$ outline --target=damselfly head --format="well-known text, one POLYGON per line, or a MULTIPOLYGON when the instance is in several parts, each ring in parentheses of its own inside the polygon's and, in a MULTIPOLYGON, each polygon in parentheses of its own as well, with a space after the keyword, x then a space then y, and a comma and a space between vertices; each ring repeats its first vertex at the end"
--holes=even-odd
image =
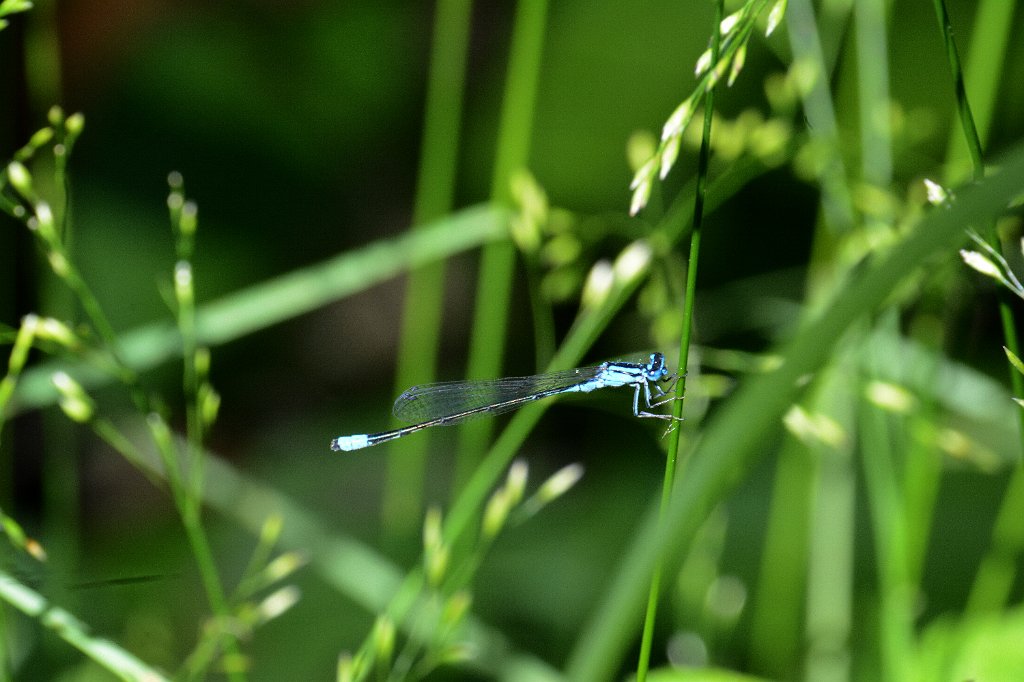
POLYGON ((650 359, 647 365, 646 372, 649 379, 656 381, 663 379, 668 376, 668 371, 664 355, 658 351, 650 355, 650 359))

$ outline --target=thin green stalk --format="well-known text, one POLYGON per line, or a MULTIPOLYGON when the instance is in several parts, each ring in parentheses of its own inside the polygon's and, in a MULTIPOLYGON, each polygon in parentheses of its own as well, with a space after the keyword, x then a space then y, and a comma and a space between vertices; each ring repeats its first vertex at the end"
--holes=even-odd
POLYGON ((543 274, 541 264, 538 259, 532 256, 524 256, 524 261, 533 328, 535 363, 538 368, 546 367, 552 359, 556 349, 557 341, 552 307, 542 291, 543 274))
MULTIPOLYGON (((675 387, 676 399, 673 403, 672 416, 681 420, 684 403, 689 353, 691 343, 696 283, 704 214, 714 106, 714 88, 708 88, 704 98, 704 117, 695 188, 689 256, 679 352, 678 380, 675 387)), ((662 573, 662 563, 658 561, 653 571, 648 595, 637 670, 637 682, 645 682, 649 667, 662 573)), ((677 427, 670 433, 659 513, 659 518, 663 518, 671 501, 673 484, 676 473, 681 428, 677 427)), ((720 27, 724 12, 722 0, 716 2, 712 37, 711 64, 718 64, 721 40, 720 27)))
MULTIPOLYGON (((771 506, 767 515, 764 544, 755 590, 750 601, 753 608, 750 639, 750 660, 757 662, 753 672, 775 679, 796 679, 796 665, 801 647, 802 613, 807 611, 807 576, 810 562, 808 555, 812 518, 810 494, 815 468, 804 444, 787 432, 780 447, 770 496, 771 506)), ((828 560, 833 565, 838 558, 833 554, 828 560)))
MULTIPOLYGON (((209 540, 201 521, 201 496, 198 501, 193 499, 191 489, 184 479, 176 445, 167 424, 157 414, 150 414, 147 420, 151 436, 161 460, 169 489, 185 530, 211 610, 217 619, 224 623, 231 622, 231 614, 211 550, 209 540)), ((236 658, 241 656, 236 635, 232 629, 225 627, 216 633, 227 653, 236 658)), ((245 679, 245 675, 239 670, 228 670, 229 679, 240 681, 245 679)), ((202 673, 193 669, 193 675, 202 673)), ((186 449, 190 446, 186 440, 186 449)), ((202 491, 195 491, 196 496, 202 491)))
POLYGON ((862 180, 872 186, 887 190, 892 183, 893 165, 892 155, 893 137, 891 122, 888 58, 886 4, 884 0, 862 0, 854 5, 857 68, 859 147, 861 154, 860 176, 862 180))
MULTIPOLYGON (((803 545, 804 551, 791 558, 795 572, 778 578, 785 584, 777 589, 794 593, 794 604, 799 605, 803 596, 803 614, 806 620, 803 636, 803 678, 809 682, 845 682, 850 679, 850 637, 854 620, 854 553, 857 479, 853 457, 856 407, 856 389, 848 379, 858 371, 854 352, 862 335, 856 329, 842 341, 816 379, 806 402, 811 415, 831 419, 840 437, 805 436, 802 449, 807 487, 788 490, 799 494, 799 503, 807 513, 798 520, 807 529, 805 538, 795 538, 787 548, 791 551, 803 545), (806 581, 795 580, 802 572, 806 581)), ((784 662, 785 667, 798 667, 801 658, 796 656, 784 662)), ((763 611, 775 610, 776 602, 763 602, 763 611)), ((784 562, 776 562, 777 571, 784 562)))
MULTIPOLYGON (((467 50, 471 21, 472 0, 443 0, 437 5, 428 82, 423 137, 413 214, 413 230, 420 230, 451 211, 454 199, 467 50)), ((397 362, 395 395, 410 386, 435 380, 444 300, 444 260, 411 270, 407 281, 401 336, 397 362)), ((402 542, 416 532, 422 508, 423 481, 430 435, 425 433, 423 438, 399 440, 391 446, 382 504, 382 526, 393 539, 402 542)))
POLYGON ((51 259, 60 259, 66 266, 66 270, 57 273, 78 301, 90 322, 103 344, 111 353, 120 365, 125 366, 121 355, 120 346, 117 335, 102 309, 102 307, 76 268, 71 262, 69 254, 62 244, 52 244, 51 259))
POLYGON ((51 266, 55 274, 65 285, 78 301, 99 338, 102 352, 109 354, 118 379, 125 385, 136 408, 145 415, 149 410, 148 399, 137 383, 137 376, 125 361, 119 339, 97 299, 73 263, 68 252, 58 237, 51 241, 45 241, 51 266))
POLYGON ((158 489, 164 478, 153 471, 153 469, 141 455, 133 443, 110 421, 100 418, 94 418, 90 423, 93 432, 139 471, 158 489))
MULTIPOLYGON (((230 608, 202 519, 202 492, 205 477, 204 430, 201 412, 197 364, 198 346, 195 332, 194 305, 190 283, 188 295, 179 295, 178 322, 183 344, 183 378, 186 407, 186 433, 184 465, 188 467, 188 484, 172 487, 189 543, 198 566, 201 579, 212 611, 222 623, 229 623, 232 616, 230 608)), ((226 627, 217 632, 218 638, 229 656, 240 659, 241 652, 237 638, 232 628, 226 627)), ((245 680, 244 673, 229 666, 227 673, 230 680, 245 680)), ((191 269, 187 263, 179 263, 176 275, 186 266, 191 276, 191 269)), ((169 466, 180 465, 178 460, 168 462, 169 466)))
POLYGON ((960 121, 972 164, 973 174, 976 180, 981 178, 984 173, 983 156, 980 139, 966 91, 965 82, 958 51, 954 38, 954 30, 947 11, 944 0, 933 0, 933 4, 946 51, 947 58, 954 85, 958 117, 960 121))
POLYGON ((185 260, 176 265, 174 274, 177 299, 176 319, 182 342, 183 355, 182 370, 182 380, 186 414, 187 465, 189 469, 190 484, 185 488, 184 493, 191 504, 197 506, 201 503, 200 491, 203 483, 202 451, 203 431, 198 402, 198 377, 196 362, 198 347, 195 322, 195 304, 193 292, 191 265, 185 260))
MULTIPOLYGON (((992 125, 995 110, 1000 101, 1000 86, 1008 63, 1007 50, 1015 27, 1013 19, 1014 12, 1019 3, 1005 0, 981 0, 971 5, 975 12, 964 71, 959 80, 964 83, 965 98, 970 101, 970 108, 982 150, 986 144, 992 125), (966 84, 970 84, 970 97, 966 96, 966 84)), ((974 155, 963 141, 963 125, 961 131, 951 128, 946 153, 946 182, 959 183, 967 176, 963 171, 969 167, 968 157, 974 155)), ((943 4, 938 16, 949 54, 953 36, 949 19, 943 4)), ((957 103, 958 111, 961 105, 957 103)))
MULTIPOLYGON (((920 439, 911 439, 907 449, 907 455, 903 470, 906 526, 907 530, 907 570, 908 580, 915 584, 921 584, 928 552, 928 546, 932 531, 935 506, 942 480, 943 462, 929 445, 920 439)), ((915 429, 934 428, 940 421, 940 411, 934 396, 925 394, 908 428, 915 429)), ((921 368, 930 378, 934 378, 936 368, 934 362, 928 366, 921 368)), ((937 354, 933 353, 928 360, 935 360, 937 354)))
MULTIPOLYGON (((198 567, 205 594, 210 603, 213 614, 223 625, 215 634, 228 655, 236 660, 242 659, 236 632, 228 625, 233 618, 225 594, 205 529, 201 521, 201 505, 189 505, 182 516, 182 520, 190 546, 198 567)), ((247 677, 242 670, 229 666, 227 670, 228 679, 241 682, 247 677)))
POLYGON ((203 442, 205 429, 200 407, 199 345, 197 333, 194 277, 191 261, 195 245, 195 233, 198 226, 196 203, 186 200, 183 178, 180 173, 174 172, 167 177, 170 190, 167 202, 172 231, 175 237, 175 249, 177 258, 172 275, 172 287, 176 304, 174 308, 175 321, 182 348, 182 386, 186 415, 186 453, 185 462, 188 469, 189 485, 183 490, 185 506, 194 507, 189 513, 197 513, 201 505, 201 491, 203 486, 204 472, 203 442))
MULTIPOLYGON (((548 5, 547 0, 520 0, 515 14, 507 79, 503 101, 491 190, 492 202, 503 207, 511 203, 510 184, 513 173, 527 166, 548 5)), ((515 248, 511 241, 501 241, 485 246, 481 259, 466 375, 469 380, 500 376, 507 337, 507 328, 515 261, 515 248)), ((493 431, 493 423, 489 420, 476 420, 461 426, 455 477, 455 489, 468 478, 485 449, 493 431)))
MULTIPOLYGON (((196 315, 194 278, 190 260, 194 251, 197 223, 197 208, 193 202, 186 201, 181 174, 173 173, 169 176, 170 193, 168 203, 177 259, 172 276, 175 301, 175 321, 182 349, 182 377, 186 414, 186 430, 184 457, 180 457, 169 430, 160 417, 150 414, 149 421, 154 441, 163 460, 171 493, 180 515, 212 611, 221 623, 230 623, 231 612, 202 520, 202 493, 205 475, 205 425, 200 392, 200 381, 205 381, 206 369, 199 370, 200 353, 196 315)), ((215 636, 230 658, 240 661, 241 655, 237 635, 233 629, 225 627, 216 631, 215 636)), ((231 680, 245 680, 245 674, 229 664, 226 671, 231 680)), ((198 649, 205 649, 201 641, 198 649)))
MULTIPOLYGON (((52 545, 61 549, 53 554, 51 568, 54 573, 71 574, 79 569, 82 547, 80 530, 82 486, 79 456, 80 438, 74 425, 57 412, 49 411, 41 415, 43 430, 40 470, 42 474, 44 534, 52 545)), ((78 132, 69 131, 63 110, 50 106, 48 117, 54 138, 52 162, 45 154, 35 158, 35 167, 48 169, 42 182, 53 183, 44 190, 51 198, 56 239, 65 253, 70 253, 74 232, 71 214, 69 178, 67 172, 67 161, 78 132)), ((59 60, 55 3, 47 3, 40 14, 33 13, 28 32, 26 53, 28 81, 37 81, 31 87, 38 106, 43 107, 43 91, 59 87, 60 73, 59 60)), ((54 318, 69 320, 81 319, 74 295, 60 278, 40 277, 36 304, 54 318)), ((64 603, 73 609, 79 595, 52 580, 53 593, 64 603)))
MULTIPOLYGON (((913 616, 913 599, 917 587, 911 583, 908 572, 906 506, 897 458, 906 435, 898 430, 899 424, 875 406, 862 399, 858 423, 862 445, 861 460, 864 470, 876 558, 879 588, 878 629, 880 665, 879 678, 896 681, 911 679, 911 663, 914 650, 913 616)), ((891 334, 895 311, 888 311, 875 327, 874 337, 891 334)), ((878 351, 873 343, 867 349, 869 366, 879 364, 878 351)), ((878 371, 870 371, 867 377, 876 379, 878 371)))

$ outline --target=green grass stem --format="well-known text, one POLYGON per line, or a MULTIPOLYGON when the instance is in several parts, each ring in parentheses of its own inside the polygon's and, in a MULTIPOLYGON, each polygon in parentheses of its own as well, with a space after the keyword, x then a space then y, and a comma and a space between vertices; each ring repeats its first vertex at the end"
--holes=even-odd
MULTIPOLYGON (((492 203, 502 207, 511 207, 511 181, 514 173, 528 166, 529 152, 548 6, 547 0, 521 0, 517 5, 511 41, 507 79, 503 96, 491 190, 492 203)), ((507 339, 507 330, 515 265, 515 248, 511 241, 493 242, 485 247, 481 256, 466 374, 467 379, 493 378, 501 374, 507 339)), ((493 423, 489 420, 476 420, 461 426, 455 475, 455 490, 468 478, 485 449, 493 431, 493 423)))
MULTIPOLYGON (((750 641, 752 659, 757 661, 758 671, 773 678, 796 679, 796 662, 800 656, 803 634, 803 613, 810 610, 806 605, 809 564, 809 541, 812 519, 834 518, 812 514, 811 492, 815 470, 805 445, 787 433, 781 445, 775 470, 760 567, 754 591, 750 641)), ((829 566, 842 565, 834 553, 828 556, 829 566)), ((850 537, 829 533, 832 538, 850 537)), ((843 594, 829 591, 825 594, 843 594)))
MULTIPOLYGON (((964 76, 960 61, 958 49, 954 37, 954 30, 944 0, 932 0, 941 33, 954 86, 957 115, 961 125, 963 137, 970 157, 973 175, 976 180, 984 175, 983 155, 981 141, 967 94, 964 76)), ((993 69, 993 73, 999 73, 1001 69, 993 69)), ((1004 3, 1010 6, 1014 3, 1004 3)), ((1003 33, 997 31, 997 36, 1003 33)), ((988 40, 987 34, 985 40, 986 44, 988 40)), ((998 49, 992 52, 998 53, 998 49)))
MULTIPOLYGON (((51 570, 71 574, 78 569, 82 555, 81 512, 82 497, 79 454, 80 437, 75 425, 56 412, 42 414, 44 438, 42 444, 43 527, 42 534, 51 543, 63 549, 51 559, 51 570)), ((81 128, 78 124, 69 125, 62 110, 55 106, 49 108, 48 117, 55 139, 51 154, 34 157, 35 178, 52 185, 42 190, 51 197, 55 232, 64 252, 72 254, 75 235, 71 212, 71 191, 67 164, 81 128)), ((39 13, 33 12, 27 23, 26 68, 31 99, 40 112, 59 94, 60 70, 57 10, 55 3, 46 3, 39 13)), ((66 285, 67 281, 56 277, 41 277, 37 283, 36 304, 53 316, 67 320, 81 320, 81 314, 73 294, 66 285)), ((54 597, 69 607, 74 607, 76 596, 72 591, 58 589, 54 597)), ((74 271, 81 291, 78 297, 91 294, 74 271)), ((99 310, 98 302, 90 301, 93 311, 99 310)))
MULTIPOLYGON (((704 115, 702 135, 696 176, 687 273, 680 339, 678 377, 675 388, 676 399, 672 404, 672 416, 681 419, 686 388, 686 379, 693 327, 696 286, 703 223, 714 109, 714 88, 708 88, 704 96, 704 115)), ((638 682, 645 682, 648 672, 662 578, 662 564, 659 559, 653 570, 647 597, 636 676, 638 682)), ((671 500, 678 459, 681 425, 670 432, 659 512, 659 519, 663 519, 671 500)), ((717 65, 721 44, 721 32, 719 28, 723 17, 723 4, 721 0, 715 4, 714 27, 712 32, 711 63, 717 65)))
POLYGON ((889 189, 893 179, 893 162, 892 155, 893 141, 890 86, 889 55, 887 40, 889 35, 886 13, 886 3, 881 0, 864 0, 854 5, 857 70, 857 99, 861 180, 876 188, 889 189))
MULTIPOLYGON (((965 102, 969 101, 976 134, 982 149, 987 141, 1000 95, 1000 86, 1007 60, 1007 50, 1013 29, 1013 13, 1019 3, 1002 0, 979 0, 975 14, 965 66, 962 73, 955 77, 962 89, 965 102)), ((969 173, 975 153, 964 142, 964 124, 961 120, 961 131, 952 126, 946 154, 948 183, 962 181, 969 173)), ((935 5, 940 27, 946 46, 947 57, 955 75, 961 70, 959 55, 953 39, 955 34, 944 3, 936 0, 935 5)), ((965 103, 956 101, 958 115, 962 115, 965 103)))
MULTIPOLYGON (((798 557, 801 564, 792 575, 778 577, 784 585, 775 589, 795 594, 797 601, 791 606, 775 604, 792 618, 794 606, 803 605, 806 619, 800 655, 777 663, 792 670, 803 667, 804 679, 826 682, 842 682, 850 678, 850 641, 854 621, 854 557, 856 493, 855 442, 856 388, 850 384, 849 377, 857 372, 854 340, 845 340, 835 352, 833 361, 819 372, 804 403, 812 414, 829 418, 845 436, 834 443, 820 437, 801 445, 805 468, 803 475, 793 472, 794 487, 785 492, 798 497, 795 504, 808 514, 794 521, 807 529, 807 535, 801 538, 791 537, 787 544, 774 548, 775 552, 805 549, 798 557), (806 582, 794 579, 805 576, 806 582)), ((785 494, 773 497, 773 506, 786 506, 785 494)), ((773 602, 762 602, 762 611, 772 610, 773 602)), ((774 564, 777 572, 787 563, 784 559, 774 564)), ((785 521, 779 513, 776 523, 785 521)), ((770 621, 772 617, 765 613, 764 619, 770 621)))
MULTIPOLYGON (((468 42, 471 23, 471 0, 443 0, 437 4, 427 89, 424 129, 413 214, 413 230, 419 229, 451 212, 454 199, 468 42)), ((410 386, 435 381, 444 298, 444 260, 439 261, 411 270, 407 283, 396 371, 395 396, 410 386)), ((423 438, 400 440, 392 444, 388 457, 388 471, 382 501, 382 526, 395 541, 405 541, 416 532, 422 509, 423 482, 430 436, 425 433, 423 438)))
MULTIPOLYGON (((197 366, 199 350, 192 264, 187 260, 193 252, 196 223, 195 205, 185 201, 180 175, 171 177, 171 195, 168 206, 182 206, 181 210, 171 210, 172 227, 176 237, 176 251, 180 259, 176 264, 172 276, 176 302, 175 321, 182 348, 182 384, 186 413, 185 458, 174 457, 174 444, 168 438, 162 451, 170 482, 176 482, 171 487, 211 610, 222 624, 230 621, 232 615, 206 530, 202 523, 202 492, 205 475, 204 436, 205 428, 200 401, 200 371, 197 366), (176 466, 185 469, 176 473, 176 466)), ((192 658, 203 662, 203 666, 189 670, 188 678, 194 679, 203 676, 213 660, 213 654, 222 646, 228 657, 238 660, 242 657, 237 636, 230 628, 222 628, 215 637, 203 638, 198 647, 199 651, 210 650, 210 656, 192 658), (205 645, 208 640, 215 640, 219 646, 205 645)), ((229 666, 226 672, 229 679, 242 681, 246 677, 242 671, 229 666)))
MULTIPOLYGON (((913 679, 912 671, 914 644, 914 601, 917 595, 917 587, 912 581, 909 573, 907 516, 900 453, 905 452, 907 435, 902 428, 903 420, 886 413, 861 397, 859 404, 858 425, 861 454, 872 532, 878 583, 878 651, 880 659, 879 671, 882 678, 896 682, 913 679)), ((891 320, 893 311, 886 311, 880 323, 883 327, 891 320)), ((868 342, 866 352, 877 357, 878 351, 868 342)), ((872 372, 865 375, 868 381, 877 377, 877 373, 872 372)), ((865 395, 866 382, 861 387, 861 396, 865 395)))

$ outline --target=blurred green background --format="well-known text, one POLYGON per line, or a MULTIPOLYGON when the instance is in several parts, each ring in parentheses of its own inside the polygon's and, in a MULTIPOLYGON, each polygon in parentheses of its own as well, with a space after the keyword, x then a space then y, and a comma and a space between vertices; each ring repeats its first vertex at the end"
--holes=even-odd
MULTIPOLYGON (((0 33, 0 156, 6 160, 41 126, 51 105, 85 115, 85 129, 70 158, 72 252, 118 333, 170 317, 160 286, 169 281, 176 257, 166 207, 168 172, 179 171, 200 212, 194 270, 199 304, 410 229, 434 16, 433 3, 359 2, 40 2, 0 33)), ((365 543, 404 572, 420 555, 419 517, 403 530, 386 527, 379 511, 389 461, 383 448, 338 456, 326 448, 332 436, 388 428, 402 313, 403 278, 396 278, 213 349, 211 379, 223 400, 209 448, 245 476, 299 506, 326 532, 365 543)), ((16 567, 25 581, 148 663, 173 672, 189 652, 209 611, 172 501, 109 448, 49 407, 8 421, 0 448, 0 503, 51 555, 47 564, 16 567)), ((693 87, 692 65, 707 46, 714 7, 706 2, 553 3, 548 10, 528 166, 553 205, 573 211, 581 231, 592 221, 604 236, 588 241, 584 259, 612 258, 631 240, 649 233, 654 217, 625 221, 630 199, 627 142, 636 131, 654 132, 693 87)), ((522 448, 534 484, 566 464, 582 461, 587 472, 579 485, 534 519, 501 535, 474 579, 474 615, 507 636, 509 645, 560 669, 603 593, 644 512, 660 492, 663 460, 657 428, 630 418, 626 391, 560 403, 547 414, 522 448)), ((939 326, 947 360, 970 369, 1005 429, 965 426, 985 455, 945 462, 916 614, 920 625, 963 609, 1020 448, 1008 399, 996 290, 950 255, 918 293, 916 320, 939 326)), ((759 353, 791 334, 801 318, 820 206, 819 187, 785 163, 745 184, 711 215, 705 233, 697 298, 696 339, 701 346, 759 353)), ((667 575, 653 661, 698 661, 756 674, 798 679, 801 654, 778 667, 758 659, 750 601, 759 578, 781 429, 764 435, 765 456, 709 520, 684 573, 667 575), (691 658, 689 633, 698 633, 707 655, 691 658)), ((960 134, 944 51, 931 4, 900 0, 886 4, 891 93, 895 107, 891 199, 913 202, 922 176, 943 179, 949 140, 960 134)), ((254 680, 332 679, 339 652, 358 648, 376 616, 308 567, 295 576, 302 600, 243 643, 254 680)), ((477 2, 473 12, 455 202, 457 209, 488 200, 515 5, 477 2)), ((0 320, 13 328, 28 311, 67 318, 66 303, 25 228, 0 215, 0 320)), ((817 4, 825 52, 838 55, 831 80, 843 159, 855 169, 864 153, 856 138, 857 76, 849 2, 817 4)), ((7 609, 8 663, 16 679, 112 679, 74 649, 7 609)), ((477 253, 473 250, 448 261, 439 377, 463 377, 476 287, 477 253)), ((786 39, 757 34, 736 85, 717 90, 716 109, 728 121, 751 109, 771 115, 764 82, 787 70, 791 57, 786 39)), ((1021 139, 1024 119, 1024 42, 1010 40, 986 147, 996 153, 1021 139)), ((595 361, 651 347, 662 338, 643 294, 618 315, 587 358, 595 361)), ((225 584, 241 574, 254 542, 252 528, 213 510, 204 517, 225 584)), ((537 372, 525 276, 517 269, 504 374, 537 372)), ((876 577, 863 474, 857 474, 852 596, 870 595, 862 609, 872 612, 876 577)), ((450 505, 455 429, 430 434, 425 501, 450 505)), ((874 680, 877 642, 868 617, 850 634, 851 676, 874 680)), ((105 412, 131 432, 140 421, 116 388, 94 393, 105 412)), ((179 366, 169 361, 145 376, 173 405, 181 399, 179 366)), ((967 54, 977 3, 948 3, 962 51, 967 54)), ((695 153, 688 148, 660 191, 667 205, 693 173, 695 153)), ((558 336, 565 334, 579 305, 575 297, 552 306, 558 336)), ((441 670, 436 679, 489 679, 471 667, 441 670)), ((720 365, 721 393, 744 374, 720 365)), ((668 260, 663 275, 679 277, 682 257, 668 260)), ((701 410, 686 427, 699 435, 701 410)))

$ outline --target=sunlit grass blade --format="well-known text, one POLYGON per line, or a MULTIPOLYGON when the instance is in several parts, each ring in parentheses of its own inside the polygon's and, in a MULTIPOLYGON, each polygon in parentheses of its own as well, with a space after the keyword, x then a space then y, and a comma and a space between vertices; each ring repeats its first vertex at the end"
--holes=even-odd
MULTIPOLYGON (((440 260, 505 236, 507 213, 488 205, 479 205, 462 210, 427 227, 392 239, 383 240, 258 284, 198 307, 196 313, 196 343, 205 346, 216 346, 309 312, 328 303, 364 290, 419 265, 440 260)), ((159 322, 125 332, 120 338, 121 357, 132 368, 141 373, 181 354, 180 334, 173 322, 159 322)), ((59 368, 68 367, 65 363, 46 362, 27 370, 21 378, 14 400, 16 411, 44 406, 56 402, 57 394, 50 384, 50 376, 59 368)), ((108 382, 109 377, 88 363, 78 363, 70 371, 87 389, 108 382)))

